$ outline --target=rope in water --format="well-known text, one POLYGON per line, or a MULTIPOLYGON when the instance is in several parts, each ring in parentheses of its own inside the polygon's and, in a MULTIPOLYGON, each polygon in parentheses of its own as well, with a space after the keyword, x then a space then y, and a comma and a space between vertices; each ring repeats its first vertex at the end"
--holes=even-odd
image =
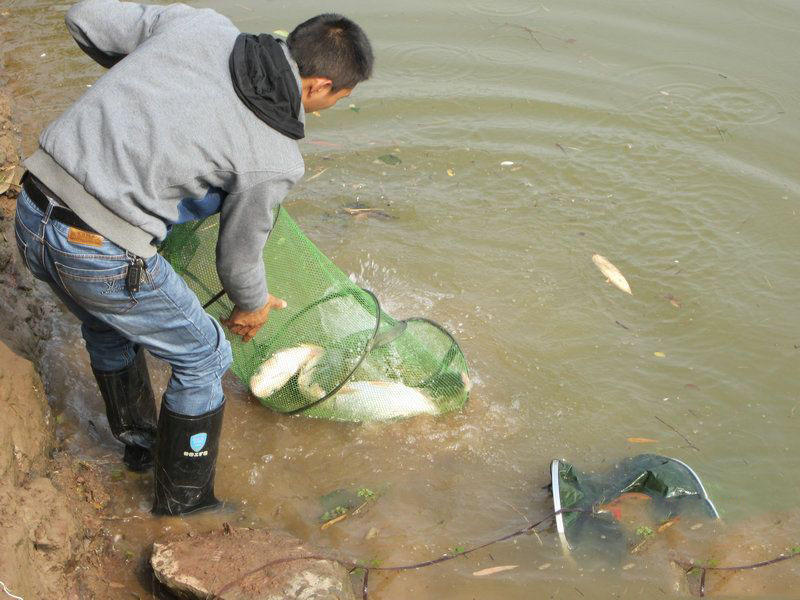
MULTIPOLYGON (((537 527, 561 514, 572 512, 589 514, 593 514, 592 510, 572 509, 565 508, 554 512, 536 522, 525 527, 487 542, 453 554, 446 554, 434 559, 407 565, 380 567, 368 567, 351 560, 343 560, 336 557, 314 554, 273 560, 247 572, 225 585, 211 596, 212 600, 221 600, 221 595, 227 591, 240 584, 247 578, 263 570, 276 565, 301 560, 325 560, 338 563, 348 569, 349 574, 360 569, 364 571, 362 583, 362 600, 368 600, 368 590, 369 576, 372 571, 395 571, 414 570, 442 563, 474 552, 494 544, 527 534, 535 533, 537 527)), ((699 570, 701 575, 700 580, 699 596, 705 596, 705 579, 708 571, 726 571, 749 570, 769 566, 793 558, 800 556, 800 551, 786 555, 780 555, 772 559, 746 565, 736 566, 702 566, 689 561, 672 560, 685 571, 687 578, 691 573, 699 570)))
POLYGON ((686 562, 673 559, 673 562, 684 570, 687 577, 693 572, 700 570, 699 596, 705 596, 705 586, 706 576, 708 571, 728 571, 749 570, 768 566, 800 556, 800 553, 796 552, 790 554, 782 554, 772 559, 746 565, 736 566, 729 566, 719 567, 698 565, 691 562, 686 562))
POLYGON ((272 566, 299 560, 326 560, 339 563, 351 573, 358 570, 364 570, 362 589, 362 600, 368 600, 368 587, 369 575, 371 571, 394 571, 413 570, 445 562, 471 553, 497 543, 511 539, 518 536, 535 532, 537 527, 563 513, 575 512, 593 514, 591 510, 573 509, 564 508, 554 512, 540 520, 521 529, 484 543, 453 554, 446 554, 434 559, 408 565, 381 567, 368 567, 351 560, 345 560, 335 557, 320 555, 306 555, 273 560, 247 572, 222 587, 213 595, 211 599, 219 599, 223 593, 242 583, 246 578, 272 566))

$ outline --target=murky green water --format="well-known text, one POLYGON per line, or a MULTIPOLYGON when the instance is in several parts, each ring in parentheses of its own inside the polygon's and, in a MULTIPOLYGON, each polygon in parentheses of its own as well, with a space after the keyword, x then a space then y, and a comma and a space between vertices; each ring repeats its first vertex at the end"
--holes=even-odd
MULTIPOLYGON (((558 456, 589 469, 646 449, 680 458, 696 468, 726 519, 796 507, 800 481, 797 457, 800 420, 800 289, 797 149, 800 142, 800 61, 797 54, 800 6, 790 1, 720 0, 561 2, 496 1, 376 3, 267 3, 245 0, 204 3, 227 14, 245 31, 288 29, 308 16, 334 8, 360 22, 372 38, 377 58, 375 78, 357 88, 349 104, 307 119, 307 180, 293 191, 287 206, 311 237, 340 265, 377 293, 395 316, 425 315, 446 324, 464 344, 477 384, 464 414, 385 425, 354 426, 281 417, 260 408, 232 378, 218 484, 221 495, 242 499, 257 518, 329 547, 392 564, 433 557, 455 546, 482 541, 545 513, 548 461, 558 456), (347 485, 384 490, 380 500, 363 515, 320 532, 318 496, 347 485), (633 288, 632 298, 605 283, 590 257, 599 252, 621 268, 633 288), (339 210, 356 202, 384 209, 396 218, 356 221, 339 210), (394 167, 374 160, 387 152, 402 158, 394 167), (645 446, 626 442, 631 435, 659 440, 645 446), (363 539, 373 526, 378 537, 363 539)), ((666 590, 662 574, 645 570, 586 574, 560 559, 551 535, 541 544, 529 537, 475 557, 409 575, 375 576, 373 598, 515 598, 580 596, 591 591, 635 597, 666 590), (476 579, 472 570, 512 562, 522 567, 492 578, 476 579)), ((0 25, 8 85, 15 93, 27 151, 34 149, 36 133, 102 72, 74 47, 61 23, 65 6, 32 0, 3 2, 11 17, 0 25)), ((66 393, 66 414, 79 432, 100 408, 73 323, 67 325, 61 348, 51 354, 55 380, 81 366, 81 382, 66 393)), ((121 486, 134 514, 150 495, 146 480, 121 486)), ((74 446, 86 452, 112 452, 107 436, 99 435, 100 449, 78 432, 74 446)), ((160 532, 164 523, 150 523, 145 530, 160 532)))

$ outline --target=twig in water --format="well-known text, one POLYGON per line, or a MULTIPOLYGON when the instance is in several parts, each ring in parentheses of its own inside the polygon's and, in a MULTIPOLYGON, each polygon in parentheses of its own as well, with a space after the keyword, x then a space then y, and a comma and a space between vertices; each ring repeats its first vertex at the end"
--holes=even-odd
POLYGON ((374 215, 386 218, 393 218, 387 212, 377 208, 371 208, 367 207, 361 208, 349 207, 345 207, 343 210, 348 214, 352 216, 367 215, 374 214, 374 215))
POLYGON ((698 447, 693 444, 686 436, 673 426, 668 423, 659 417, 655 416, 656 419, 679 435, 689 446, 691 448, 697 451, 700 451, 698 447))
POLYGON ((327 171, 329 167, 325 167, 320 171, 307 179, 304 181, 308 182, 320 176, 327 171))
POLYGON ((505 22, 504 25, 510 27, 518 28, 526 31, 542 50, 550 52, 542 44, 536 36, 534 35, 535 31, 529 27, 521 25, 509 23, 505 22))

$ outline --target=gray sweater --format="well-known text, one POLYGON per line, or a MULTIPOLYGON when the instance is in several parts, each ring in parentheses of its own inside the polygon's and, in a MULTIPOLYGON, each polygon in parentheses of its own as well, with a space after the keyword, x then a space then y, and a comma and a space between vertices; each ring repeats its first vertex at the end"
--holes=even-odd
MULTIPOLYGON (((142 257, 153 256, 156 245, 166 237, 169 225, 220 211, 220 231, 216 252, 218 276, 230 298, 242 309, 253 310, 266 303, 267 289, 262 252, 272 224, 272 212, 305 171, 297 143, 263 123, 236 96, 230 77, 228 60, 239 30, 225 17, 209 9, 197 9, 184 5, 152 6, 109 0, 83 0, 67 11, 66 24, 78 44, 101 64, 114 64, 79 100, 45 129, 39 140, 40 148, 24 165, 88 224, 111 241, 142 257)), ((300 87, 300 76, 284 47, 300 87)))

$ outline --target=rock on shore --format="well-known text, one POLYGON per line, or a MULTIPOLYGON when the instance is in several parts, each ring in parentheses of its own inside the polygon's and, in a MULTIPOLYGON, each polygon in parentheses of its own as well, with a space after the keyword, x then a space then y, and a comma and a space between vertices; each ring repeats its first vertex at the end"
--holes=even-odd
POLYGON ((304 544, 299 540, 283 532, 230 527, 226 525, 223 529, 200 534, 189 533, 173 541, 154 544, 151 564, 159 581, 180 597, 192 599, 214 598, 228 600, 355 600, 347 569, 337 562, 324 558, 325 554, 304 544))

